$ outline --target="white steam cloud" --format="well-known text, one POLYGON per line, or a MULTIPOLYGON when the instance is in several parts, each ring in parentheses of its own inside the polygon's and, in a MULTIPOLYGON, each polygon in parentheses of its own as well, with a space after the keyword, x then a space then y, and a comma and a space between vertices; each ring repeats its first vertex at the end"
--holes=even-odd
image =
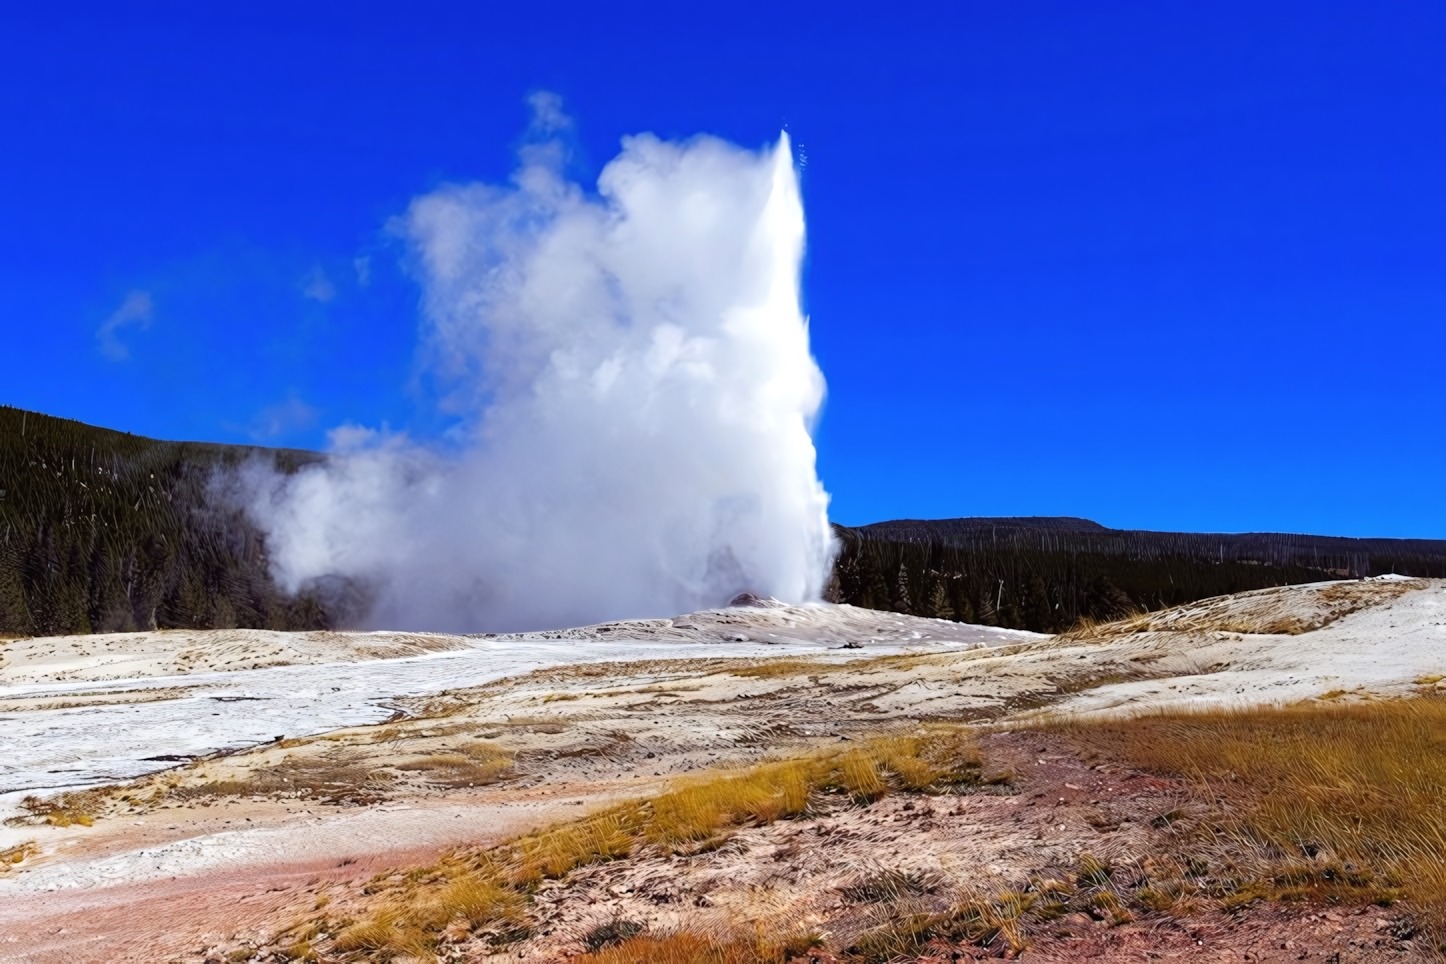
MULTIPOLYGON (((451 185, 416 199, 397 226, 413 248, 424 293, 426 359, 455 389, 448 402, 471 416, 461 454, 439 454, 398 437, 352 428, 336 431, 329 463, 267 485, 252 509, 269 531, 275 573, 290 591, 329 574, 359 578, 376 589, 372 625, 458 631, 499 631, 566 626, 614 618, 667 615, 725 603, 744 590, 799 603, 818 598, 829 565, 831 540, 810 432, 825 386, 811 353, 798 285, 804 242, 803 211, 788 138, 758 153, 702 136, 679 144, 641 134, 626 139, 591 195, 562 177, 559 145, 533 142, 509 185, 451 185)), ((534 133, 562 128, 555 98, 537 99, 534 133)))

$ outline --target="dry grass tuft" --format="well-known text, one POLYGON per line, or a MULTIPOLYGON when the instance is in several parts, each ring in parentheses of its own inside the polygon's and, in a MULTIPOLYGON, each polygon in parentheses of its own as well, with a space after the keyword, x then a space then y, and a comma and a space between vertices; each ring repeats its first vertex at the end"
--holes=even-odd
POLYGON ((56 827, 91 826, 105 804, 106 789, 63 792, 49 797, 27 796, 19 802, 24 814, 5 820, 9 825, 23 825, 41 822, 56 827))
POLYGON ((783 964, 822 944, 817 935, 802 935, 790 937, 716 937, 688 932, 680 932, 663 935, 638 935, 616 944, 573 958, 574 964, 783 964))
POLYGON ((925 911, 905 900, 895 904, 885 920, 861 934, 847 949, 848 959, 857 964, 880 964, 913 957, 932 949, 946 950, 962 942, 1005 951, 1013 957, 1028 947, 1026 932, 1030 924, 1057 916, 1056 905, 1042 892, 1006 891, 993 898, 962 901, 942 912, 925 911))
POLYGON ((849 750, 761 764, 742 772, 725 771, 678 783, 675 790, 652 801, 647 839, 665 848, 688 842, 708 840, 721 829, 744 824, 764 824, 806 813, 814 791, 847 794, 854 802, 865 803, 882 798, 891 788, 912 792, 939 792, 958 785, 1008 783, 1011 772, 985 773, 975 734, 966 728, 940 726, 909 736, 878 737, 849 750))
POLYGON ((524 837, 496 854, 497 875, 513 888, 528 888, 544 880, 561 877, 581 865, 627 857, 634 848, 642 816, 638 806, 630 804, 609 809, 581 820, 557 826, 541 833, 524 837))
POLYGON ((813 660, 790 658, 780 658, 748 666, 734 668, 729 670, 730 674, 737 677, 770 679, 798 675, 819 674, 838 668, 813 660))
POLYGON ((889 869, 863 875, 852 884, 841 889, 844 899, 854 903, 888 903, 933 893, 944 886, 945 880, 939 875, 929 871, 914 871, 906 872, 889 869))
POLYGON ((395 770, 426 773, 426 782, 434 785, 453 788, 487 785, 501 780, 512 767, 513 755, 492 745, 481 743, 466 744, 458 750, 421 757, 396 764, 395 770))
POLYGON ((341 751, 318 756, 298 757, 290 755, 275 766, 255 771, 243 779, 218 780, 168 788, 166 795, 182 801, 199 800, 216 797, 261 795, 320 800, 324 804, 341 805, 376 803, 384 799, 384 792, 396 779, 394 774, 369 768, 351 752, 341 751))
POLYGON ((906 653, 856 659, 840 662, 828 662, 810 659, 783 657, 770 659, 751 665, 730 667, 726 672, 735 676, 755 678, 778 678, 792 676, 816 677, 833 673, 870 673, 883 670, 904 671, 926 665, 935 665, 967 654, 960 653, 910 654, 906 653))
POLYGON ((725 826, 750 822, 764 824, 803 813, 817 781, 818 763, 810 758, 761 764, 741 773, 712 774, 680 782, 679 788, 654 799, 646 835, 652 843, 668 848, 685 843, 707 840, 725 826))

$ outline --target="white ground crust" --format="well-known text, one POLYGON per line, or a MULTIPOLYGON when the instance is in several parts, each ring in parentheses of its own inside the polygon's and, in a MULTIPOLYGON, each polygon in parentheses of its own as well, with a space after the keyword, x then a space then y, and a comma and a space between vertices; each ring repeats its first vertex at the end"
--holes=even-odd
MULTIPOLYGON (((357 811, 325 812, 319 816, 296 816, 279 825, 223 831, 163 842, 141 849, 97 857, 55 861, 0 879, 0 896, 97 887, 207 873, 245 865, 282 864, 365 856, 397 840, 411 845, 452 846, 492 837, 515 826, 518 832, 555 812, 567 813, 557 805, 532 802, 506 808, 479 808, 474 805, 389 805, 357 811)), ((162 813, 143 820, 159 830, 167 825, 162 813)))
MULTIPOLYGON (((1347 693, 1398 696, 1419 692, 1446 675, 1446 580, 1420 580, 1420 588, 1387 602, 1352 613, 1315 631, 1291 635, 1145 633, 1104 646, 1115 658, 1160 658, 1156 666, 1178 664, 1183 671, 1161 678, 1103 686, 1080 693, 1053 709, 1072 712, 1137 711, 1159 706, 1245 705, 1295 702, 1342 690, 1347 693)), ((1293 596, 1300 611, 1310 613, 1315 602, 1304 593, 1311 586, 1264 592, 1280 597, 1280 606, 1289 606, 1293 596)), ((1262 594, 1251 593, 1229 598, 1242 610, 1262 594)))
POLYGON ((384 720, 395 711, 393 700, 479 684, 553 665, 620 660, 777 655, 783 646, 790 653, 818 653, 858 645, 874 655, 907 650, 937 651, 1035 641, 1046 636, 838 606, 772 606, 711 610, 670 619, 618 622, 555 632, 470 637, 383 633, 288 633, 246 630, 186 631, 49 638, 9 643, 14 661, 0 675, 0 813, 23 792, 125 780, 172 764, 156 757, 184 757, 384 720), (377 651, 409 647, 414 656, 378 660, 377 651), (285 663, 265 664, 261 650, 287 654, 285 663), (235 663, 239 649, 249 651, 249 662, 235 663), (192 670, 177 669, 187 653, 192 670))
MULTIPOLYGON (((1293 702, 1340 690, 1363 695, 1404 695, 1437 686, 1434 677, 1446 676, 1446 580, 1419 580, 1377 597, 1317 629, 1296 634, 1254 634, 1211 628, 1261 618, 1297 617, 1312 625, 1333 617, 1326 584, 1261 591, 1215 600, 1162 615, 1148 631, 1084 642, 837 607, 737 609, 555 632, 483 637, 441 637, 428 656, 343 663, 372 644, 376 634, 326 634, 330 662, 98 682, 38 681, 41 662, 31 658, 0 674, 0 784, 12 805, 25 788, 79 785, 132 776, 168 765, 147 756, 189 754, 378 721, 390 714, 391 700, 480 684, 546 666, 586 662, 726 656, 808 656, 835 661, 905 651, 948 654, 897 671, 899 686, 875 704, 886 713, 936 697, 934 690, 972 693, 968 700, 1023 692, 1023 683, 1103 675, 1136 665, 1154 678, 1085 689, 1048 708, 1052 712, 1131 712, 1155 707, 1293 702)), ((0 880, 0 896, 184 875, 323 852, 330 855, 388 840, 475 839, 489 829, 440 805, 436 809, 383 807, 355 814, 333 813, 323 822, 299 815, 280 826, 212 833, 117 853, 57 859, 0 880)), ((234 633, 188 633, 190 648, 233 646, 234 633)), ((93 654, 96 666, 121 666, 124 647, 118 641, 93 654)), ((312 634, 275 634, 296 654, 317 643, 312 634)), ((155 634, 135 634, 137 652, 155 652, 155 634)), ((23 831, 0 827, 1 847, 23 831)), ((71 662, 61 673, 86 672, 85 665, 71 662)), ((55 640, 55 651, 78 643, 55 640)))
POLYGON ((297 633, 265 630, 235 629, 227 630, 173 630, 33 638, 0 642, 0 693, 17 685, 54 682, 97 682, 243 670, 268 667, 397 658, 466 647, 466 638, 446 635, 386 632, 315 632, 297 633))

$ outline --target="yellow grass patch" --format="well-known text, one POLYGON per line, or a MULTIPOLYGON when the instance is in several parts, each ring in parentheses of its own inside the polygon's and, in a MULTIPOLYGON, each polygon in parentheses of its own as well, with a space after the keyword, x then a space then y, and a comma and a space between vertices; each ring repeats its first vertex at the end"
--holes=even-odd
MULTIPOLYGON (((1438 943, 1446 939, 1446 754, 1446 698, 1425 696, 1407 700, 1309 703, 1291 707, 1156 712, 1125 720, 1057 723, 1089 749, 1141 769, 1190 779, 1213 804, 1213 820, 1229 840, 1221 859, 1234 860, 1238 887, 1231 899, 1237 906, 1262 897, 1293 899, 1373 899, 1386 904, 1403 895, 1416 904, 1438 943)), ((1151 898, 1168 904, 1169 893, 1156 893, 1151 898)))
POLYGON ((906 653, 856 659, 843 662, 829 662, 797 658, 777 658, 751 665, 729 668, 728 673, 735 676, 753 678, 779 678, 791 676, 812 676, 843 672, 854 673, 870 673, 884 670, 905 671, 924 665, 939 665, 971 654, 959 653, 910 654, 906 653))
MULTIPOLYGON (((665 853, 714 845, 740 826, 765 824, 802 814, 831 793, 851 801, 874 800, 891 790, 940 791, 954 785, 1006 781, 1008 774, 986 774, 972 730, 942 725, 910 735, 872 739, 840 751, 767 762, 745 769, 723 770, 675 782, 670 790, 652 799, 621 804, 484 851, 454 853, 435 864, 409 871, 398 884, 381 875, 366 890, 377 898, 371 910, 355 919, 333 922, 317 914, 304 927, 337 935, 330 949, 375 961, 404 957, 430 959, 443 939, 455 940, 480 930, 505 943, 507 934, 525 934, 527 901, 543 880, 561 878, 582 865, 627 857, 641 850, 665 853)), ((701 960, 743 964, 782 961, 787 942, 668 936, 631 935, 615 947, 598 949, 590 960, 701 960)), ((284 938, 297 944, 308 931, 296 930, 284 938)))

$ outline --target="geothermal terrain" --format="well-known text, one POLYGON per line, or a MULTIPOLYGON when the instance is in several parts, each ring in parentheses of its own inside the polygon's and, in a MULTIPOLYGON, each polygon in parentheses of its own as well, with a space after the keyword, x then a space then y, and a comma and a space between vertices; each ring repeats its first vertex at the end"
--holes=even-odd
MULTIPOLYGON (((1257 590, 1051 636, 837 606, 787 607, 765 599, 679 617, 507 636, 185 630, 6 641, 1 684, 0 961, 561 960, 954 960, 1023 954, 1036 959, 1401 960, 1429 957, 1441 940, 1435 890, 1410 878, 1410 855, 1328 835, 1270 838, 1269 789, 1250 767, 1321 719, 1354 721, 1355 734, 1406 708, 1425 706, 1427 767, 1441 768, 1439 690, 1446 675, 1446 581, 1381 578, 1257 590), (1172 739, 1181 758, 1214 752, 1257 722, 1275 734, 1230 765, 1189 772, 1150 754, 1172 739), (1190 726, 1225 727, 1192 744, 1190 726)), ((1418 780, 1415 817, 1442 800, 1418 780)))

